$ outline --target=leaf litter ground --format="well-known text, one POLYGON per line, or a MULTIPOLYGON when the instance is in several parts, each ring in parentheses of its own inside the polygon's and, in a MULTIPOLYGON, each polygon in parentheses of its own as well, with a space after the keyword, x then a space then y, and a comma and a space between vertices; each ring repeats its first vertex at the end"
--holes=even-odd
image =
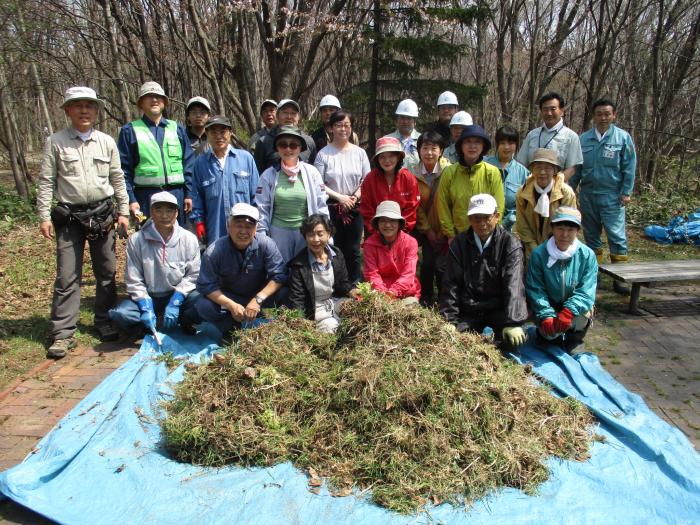
POLYGON ((532 494, 549 475, 544 461, 550 456, 579 460, 587 459, 593 420, 587 409, 576 400, 556 398, 526 368, 502 357, 497 349, 474 334, 458 334, 435 311, 401 306, 375 293, 367 293, 362 301, 346 302, 342 324, 335 336, 316 332, 313 323, 290 311, 277 311, 275 320, 256 329, 241 331, 229 349, 205 365, 189 370, 165 408, 167 414, 162 423, 166 446, 178 460, 206 466, 268 466, 288 461, 308 473, 310 490, 317 492, 322 478, 329 480, 333 495, 350 495, 352 488, 371 491, 373 502, 404 514, 415 511, 427 502, 467 504, 501 487, 516 487, 532 494))

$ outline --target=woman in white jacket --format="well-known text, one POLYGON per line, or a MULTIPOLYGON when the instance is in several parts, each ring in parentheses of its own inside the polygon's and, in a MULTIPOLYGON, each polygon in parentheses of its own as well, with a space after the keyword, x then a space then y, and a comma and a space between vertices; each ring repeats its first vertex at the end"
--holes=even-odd
POLYGON ((262 173, 256 193, 255 201, 260 213, 260 221, 256 233, 267 235, 275 241, 286 264, 300 251, 306 248, 306 242, 299 229, 304 219, 311 214, 321 214, 328 217, 327 196, 321 175, 315 167, 300 160, 300 154, 308 147, 297 127, 283 125, 274 140, 274 145, 280 157, 280 164, 270 167, 262 173))

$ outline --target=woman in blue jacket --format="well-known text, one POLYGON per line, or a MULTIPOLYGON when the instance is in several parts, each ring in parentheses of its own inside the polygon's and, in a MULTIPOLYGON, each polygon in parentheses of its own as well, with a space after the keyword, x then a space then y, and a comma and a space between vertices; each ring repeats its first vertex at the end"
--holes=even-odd
POLYGON ((275 241, 286 264, 302 250, 306 248, 306 242, 299 229, 304 219, 313 214, 320 213, 328 218, 327 196, 321 175, 315 167, 302 161, 299 155, 308 147, 299 129, 291 126, 282 126, 274 139, 274 145, 280 157, 280 163, 270 167, 261 174, 255 197, 255 202, 261 214, 257 232, 268 236, 275 241))
POLYGON ((534 250, 529 261, 525 285, 527 298, 536 318, 537 330, 536 345, 543 346, 554 343, 562 346, 568 353, 581 344, 591 322, 593 307, 595 300, 598 267, 595 254, 590 248, 578 241, 577 236, 581 226, 581 214, 577 209, 569 207, 559 207, 551 220, 553 235, 534 250))

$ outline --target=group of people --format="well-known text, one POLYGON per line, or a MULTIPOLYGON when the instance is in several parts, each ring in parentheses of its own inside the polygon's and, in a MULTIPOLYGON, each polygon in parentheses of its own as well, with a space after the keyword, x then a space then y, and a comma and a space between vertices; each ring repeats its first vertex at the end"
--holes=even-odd
POLYGON ((60 359, 74 346, 84 243, 88 241, 96 280, 95 326, 104 341, 138 325, 154 332, 160 315, 162 329, 194 333, 201 322, 209 321, 223 333, 261 323, 263 307, 284 306, 299 309, 323 331, 335 331, 340 321, 340 304, 358 296, 357 284, 362 280, 403 305, 435 306, 458 331, 492 332, 503 348, 514 349, 525 341, 524 322, 534 318, 538 345, 554 341, 568 351, 580 344, 592 319, 598 263, 602 261, 601 229, 605 227, 613 263, 626 260, 624 209, 633 189, 636 158, 630 135, 614 125, 615 104, 604 98, 592 104, 593 128, 580 137, 563 123, 565 100, 555 92, 543 96, 539 102, 543 125, 529 132, 521 146, 517 129, 502 125, 495 134, 495 153, 488 133, 460 108, 455 94, 448 91, 437 97, 438 119, 422 133, 415 131, 419 106, 407 98, 396 109, 396 131, 378 139, 372 159, 358 144, 353 117, 332 94, 323 97, 318 107, 323 124, 309 136, 299 128, 300 106, 295 100, 265 100, 259 109, 263 126, 254 135, 248 151, 232 147, 233 124, 226 116, 214 115, 206 98, 193 96, 186 105, 187 127, 163 116, 169 100, 159 83, 146 81, 139 90, 138 104, 143 117, 122 127, 117 141, 93 128, 103 101, 88 87, 68 88, 62 106, 72 126, 48 137, 37 197, 41 234, 56 239, 58 268, 51 314, 52 340, 47 355, 60 359), (130 217, 146 221, 128 240, 125 284, 128 298, 115 306, 115 232, 126 237, 130 217), (583 227, 585 244, 576 238, 583 227))

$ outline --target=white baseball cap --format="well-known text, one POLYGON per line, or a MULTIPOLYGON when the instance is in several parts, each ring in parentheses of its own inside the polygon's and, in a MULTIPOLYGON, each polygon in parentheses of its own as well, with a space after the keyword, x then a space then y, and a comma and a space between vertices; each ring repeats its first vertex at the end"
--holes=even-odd
POLYGON ((489 194, 477 194, 470 198, 468 210, 468 216, 476 214, 491 215, 497 211, 498 207, 495 198, 489 194))
POLYGON ((152 195, 150 200, 151 206, 152 206, 158 203, 167 203, 179 208, 179 205, 177 199, 174 195, 167 191, 162 191, 152 195))
POLYGON ((168 100, 164 90, 160 84, 154 81, 149 81, 142 84, 139 89, 138 96, 139 100, 146 95, 151 94, 160 96, 168 100))
POLYGON ((186 105, 186 111, 189 109, 191 105, 195 104, 199 104, 203 106, 207 109, 210 114, 211 112, 211 107, 208 100, 206 98, 198 96, 197 96, 190 98, 186 105))
POLYGON ((299 104, 295 101, 291 99, 282 99, 277 106, 277 111, 279 111, 285 107, 286 106, 291 105, 295 108, 297 112, 300 112, 300 108, 299 104))
POLYGON ((257 208, 249 204, 245 203, 236 203, 231 209, 229 215, 230 217, 235 218, 239 217, 251 219, 256 223, 259 221, 259 212, 257 208))

